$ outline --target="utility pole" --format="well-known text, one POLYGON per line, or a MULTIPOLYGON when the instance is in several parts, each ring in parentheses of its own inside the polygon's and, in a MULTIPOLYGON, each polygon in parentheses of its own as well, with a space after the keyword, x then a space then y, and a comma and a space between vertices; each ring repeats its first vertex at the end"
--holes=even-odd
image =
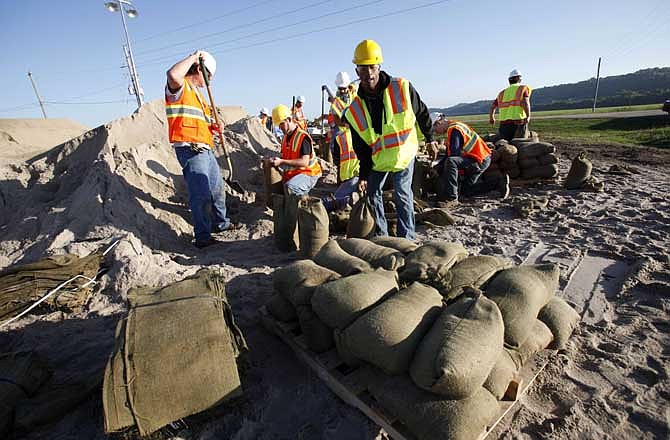
POLYGON ((118 1, 120 16, 121 14, 124 31, 125 33, 128 52, 130 62, 128 67, 130 72, 133 86, 138 104, 138 108, 142 106, 143 103, 138 79, 136 70, 129 36, 125 16, 125 12, 123 6, 121 5, 121 1, 118 1))
POLYGON ((599 78, 601 62, 601 57, 599 57, 598 65, 597 70, 597 78, 596 82, 595 93, 593 103, 593 107, 592 112, 595 113, 599 84, 599 78))
POLYGON ((31 82, 33 88, 36 95, 42 111, 45 120, 47 117, 43 102, 39 94, 35 83, 32 76, 31 72, 29 70, 28 74, 27 74, 31 82))

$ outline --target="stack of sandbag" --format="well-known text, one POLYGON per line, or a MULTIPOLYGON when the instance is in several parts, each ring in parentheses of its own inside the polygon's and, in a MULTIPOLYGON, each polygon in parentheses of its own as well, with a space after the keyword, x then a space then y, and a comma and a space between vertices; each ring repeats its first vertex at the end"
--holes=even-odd
POLYGON ((147 435, 176 420, 205 410, 240 396, 242 391, 237 365, 237 357, 247 349, 245 340, 235 323, 225 292, 224 279, 215 272, 204 269, 190 277, 162 288, 133 288, 128 292, 129 309, 127 317, 118 323, 116 331, 116 347, 107 364, 103 388, 103 402, 106 432, 113 432, 136 426, 141 435, 147 435))
POLYGON ((520 174, 520 170, 518 164, 518 151, 516 146, 503 139, 499 140, 493 145, 491 163, 484 174, 486 178, 496 178, 506 174, 511 178, 518 178, 520 174))
POLYGON ((545 142, 536 142, 532 140, 524 139, 514 139, 510 142, 517 147, 518 155, 517 163, 520 171, 520 177, 524 179, 532 179, 536 178, 545 179, 550 179, 558 176, 559 160, 556 154, 556 148, 553 144, 545 142))
POLYGON ((327 240, 329 235, 329 216, 320 198, 306 196, 300 197, 293 195, 272 194, 274 232, 275 242, 279 250, 286 252, 290 252, 298 250, 303 258, 310 258, 314 256, 327 240))

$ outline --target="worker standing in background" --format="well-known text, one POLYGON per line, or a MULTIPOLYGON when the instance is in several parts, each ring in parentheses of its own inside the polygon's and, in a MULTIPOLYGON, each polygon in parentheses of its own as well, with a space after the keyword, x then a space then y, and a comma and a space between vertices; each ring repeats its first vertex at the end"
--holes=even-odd
POLYGON ((272 121, 284 134, 281 149, 281 157, 273 157, 268 160, 273 167, 283 167, 283 183, 288 193, 299 196, 307 195, 316 184, 321 174, 321 169, 315 154, 311 138, 308 133, 301 128, 293 121, 291 112, 287 106, 279 105, 272 109, 272 121))
POLYGON ((376 225, 375 235, 388 235, 388 228, 383 205, 383 186, 388 177, 393 178, 394 196, 398 217, 397 236, 411 239, 415 238, 414 198, 411 186, 415 159, 419 144, 419 129, 423 134, 428 144, 435 148, 432 138, 432 124, 427 107, 409 81, 403 78, 394 78, 380 69, 383 61, 381 48, 374 40, 363 40, 355 49, 353 59, 360 82, 358 93, 343 115, 351 129, 353 148, 360 162, 359 191, 366 192, 371 202, 376 225))
POLYGON ((272 131, 272 122, 269 114, 269 110, 264 107, 260 109, 258 118, 262 126, 264 126, 267 130, 272 131))
POLYGON ((236 228, 227 216, 225 190, 219 167, 212 150, 214 144, 212 132, 217 129, 213 126, 211 110, 198 88, 205 86, 204 74, 212 78, 216 70, 216 59, 206 51, 198 50, 171 67, 167 72, 167 82, 165 90, 165 102, 169 134, 169 140, 173 147, 181 167, 188 191, 189 204, 192 215, 196 247, 203 248, 219 242, 210 236, 212 232, 220 232, 236 228), (202 58, 206 71, 202 71, 200 64, 202 58))
POLYGON ((528 126, 531 116, 531 109, 530 98, 532 90, 529 86, 521 84, 522 75, 519 70, 515 69, 510 72, 508 80, 510 85, 498 94, 497 98, 492 103, 489 115, 489 121, 492 126, 495 122, 495 111, 497 107, 500 113, 499 117, 500 121, 499 134, 502 138, 509 141, 514 138, 528 138, 528 126))
POLYGON ((335 144, 337 149, 338 163, 338 180, 340 183, 334 195, 324 198, 323 201, 327 211, 343 209, 348 204, 352 201, 352 194, 357 190, 359 179, 360 163, 353 148, 352 142, 351 129, 344 124, 335 139, 335 144))
POLYGON ((329 124, 331 128, 330 142, 329 145, 333 158, 333 162, 337 168, 339 165, 341 148, 337 148, 336 139, 341 131, 341 127, 346 123, 341 120, 342 114, 351 102, 356 94, 351 92, 350 86, 351 82, 350 78, 347 72, 342 71, 336 74, 335 83, 337 90, 335 96, 327 85, 322 85, 322 91, 326 91, 329 95, 328 100, 330 104, 329 117, 329 124))
POLYGON ((303 130, 307 130, 307 122, 304 114, 303 107, 305 100, 304 96, 301 95, 296 98, 295 106, 291 109, 291 113, 293 117, 293 121, 303 130))

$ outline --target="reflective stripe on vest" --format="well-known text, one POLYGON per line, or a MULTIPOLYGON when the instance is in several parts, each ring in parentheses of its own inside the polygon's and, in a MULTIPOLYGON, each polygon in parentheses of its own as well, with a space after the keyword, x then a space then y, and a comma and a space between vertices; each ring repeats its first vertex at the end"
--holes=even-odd
MULTIPOLYGON (((291 135, 292 136, 285 135, 282 141, 282 158, 287 160, 298 159, 302 157, 300 153, 300 148, 306 136, 311 142, 310 136, 306 132, 297 127, 291 135)), ((309 157, 309 162, 307 167, 295 167, 287 166, 287 170, 283 173, 283 181, 286 182, 296 175, 299 174, 306 174, 312 176, 317 176, 321 174, 321 169, 313 149, 312 147, 309 157)))
POLYGON ((294 107, 292 112, 293 118, 293 120, 302 130, 306 130, 307 125, 306 123, 306 119, 302 110, 302 108, 298 108, 294 107))
POLYGON ((204 100, 196 88, 191 85, 187 79, 184 82, 182 93, 178 101, 170 103, 166 100, 165 106, 168 124, 169 136, 170 143, 181 142, 188 142, 204 144, 211 146, 213 145, 213 138, 209 126, 211 122, 209 107, 205 104, 204 100))
POLYGON ((351 179, 359 174, 360 164, 355 152, 352 147, 352 143, 351 132, 348 128, 344 128, 336 137, 336 142, 339 147, 340 155, 339 175, 341 181, 345 181, 351 179))
POLYGON ((463 137, 464 145, 461 149, 460 156, 465 157, 469 157, 475 159, 478 163, 482 163, 482 161, 492 153, 488 146, 474 130, 466 124, 458 121, 450 121, 447 130, 445 142, 447 149, 447 155, 451 156, 450 147, 450 141, 453 131, 454 130, 458 130, 463 137))
POLYGON ((500 113, 499 117, 501 121, 516 120, 522 120, 527 117, 526 113, 522 106, 523 96, 527 91, 530 97, 530 89, 528 86, 519 84, 513 84, 499 93, 497 100, 500 113))
POLYGON ((397 172, 405 169, 414 158, 418 150, 418 136, 416 126, 416 118, 411 104, 409 88, 409 81, 402 78, 392 78, 388 87, 384 90, 383 101, 385 114, 383 118, 382 133, 378 134, 374 131, 370 114, 364 101, 357 96, 346 110, 344 116, 353 128, 372 150, 373 170, 381 172, 397 172))
POLYGON ((347 105, 343 100, 338 97, 336 97, 331 104, 331 105, 330 109, 332 114, 336 115, 339 118, 341 118, 343 112, 347 106, 347 105))

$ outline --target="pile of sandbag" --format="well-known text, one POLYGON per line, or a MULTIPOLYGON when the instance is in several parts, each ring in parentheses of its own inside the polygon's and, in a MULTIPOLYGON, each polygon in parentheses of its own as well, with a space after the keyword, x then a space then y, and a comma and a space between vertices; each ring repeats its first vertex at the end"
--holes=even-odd
POLYGON ((520 174, 520 170, 517 162, 518 156, 518 151, 516 146, 502 139, 493 144, 494 143, 487 143, 492 152, 491 163, 487 169, 485 174, 486 178, 497 178, 505 174, 509 175, 510 178, 518 178, 520 174))
POLYGON ((316 254, 314 261, 302 260, 275 272, 275 294, 266 307, 276 319, 287 321, 297 316, 309 348, 319 353, 335 347, 341 359, 349 365, 378 370, 368 388, 380 404, 390 410, 419 438, 477 438, 499 413, 498 402, 519 370, 535 353, 547 347, 562 348, 579 321, 579 315, 563 300, 554 296, 559 280, 559 267, 553 264, 518 266, 498 257, 470 255, 460 243, 431 241, 419 246, 408 240, 385 236, 371 241, 361 239, 331 240, 316 254), (277 297, 283 301, 282 314, 276 305, 277 297), (309 331, 318 331, 318 344, 314 343, 315 335, 309 331))
POLYGON ((282 252, 289 252, 298 250, 303 258, 310 258, 314 256, 328 239, 329 233, 329 216, 321 200, 317 197, 276 194, 272 194, 272 205, 275 243, 282 252))
POLYGON ((517 147, 518 157, 517 161, 521 179, 535 179, 533 178, 548 179, 555 178, 558 174, 559 164, 559 159, 556 153, 556 148, 553 144, 526 139, 512 139, 511 144, 517 147))
POLYGON ((225 283, 220 275, 207 269, 202 269, 192 276, 162 288, 133 288, 128 292, 129 309, 127 317, 118 323, 116 331, 116 346, 107 364, 104 377, 103 402, 106 432, 114 432, 135 426, 141 435, 147 435, 176 420, 208 409, 236 398, 243 394, 237 364, 238 356, 247 350, 246 342, 235 323, 225 292, 225 283))

